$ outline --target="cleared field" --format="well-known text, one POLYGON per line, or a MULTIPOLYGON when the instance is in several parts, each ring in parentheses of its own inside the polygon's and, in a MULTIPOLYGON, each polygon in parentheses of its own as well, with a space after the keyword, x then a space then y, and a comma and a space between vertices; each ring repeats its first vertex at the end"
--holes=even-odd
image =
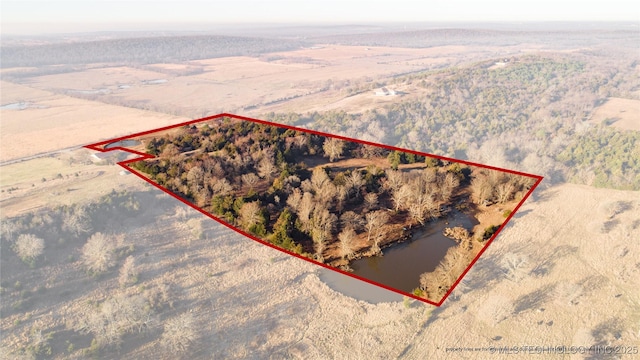
POLYGON ((627 99, 621 98, 609 98, 605 103, 596 109, 592 117, 591 122, 599 124, 605 121, 612 126, 624 130, 640 131, 640 100, 627 99))
POLYGON ((9 84, 7 92, 3 82, 2 94, 16 90, 19 95, 11 94, 9 98, 19 99, 30 103, 35 107, 22 110, 0 110, 2 121, 0 125, 0 138, 2 145, 0 160, 4 161, 83 144, 98 140, 177 123, 189 120, 186 118, 122 107, 59 95, 9 84))
POLYGON ((141 82, 166 78, 165 74, 158 72, 122 66, 113 67, 113 66, 104 65, 104 67, 94 68, 76 72, 41 76, 32 78, 25 82, 26 85, 43 89, 80 90, 115 89, 119 85, 140 85, 141 82))
MULTIPOLYGON (((259 57, 235 57, 201 60, 178 64, 156 64, 135 68, 105 64, 95 64, 89 69, 77 72, 33 77, 23 81, 27 86, 45 90, 51 89, 57 92, 77 91, 78 96, 90 96, 97 101, 119 105, 159 109, 164 112, 186 114, 192 118, 222 112, 239 112, 250 115, 275 110, 282 110, 282 106, 291 101, 309 98, 309 102, 295 102, 298 111, 309 111, 309 103, 330 104, 344 98, 343 87, 356 84, 367 85, 379 79, 386 79, 400 74, 449 65, 462 58, 468 61, 493 54, 505 53, 503 48, 452 46, 443 46, 420 49, 328 45, 306 49, 275 53, 259 57), (249 112, 244 110, 248 105, 252 107, 249 112), (189 70, 194 68, 194 73, 190 75, 189 70)), ((514 47, 505 52, 518 53, 518 48, 514 47)))
POLYGON ((109 193, 112 189, 133 191, 148 186, 132 174, 121 175, 122 167, 115 165, 100 165, 92 163, 89 159, 91 151, 84 149, 61 153, 54 157, 45 157, 4 166, 0 172, 0 188, 2 192, 0 203, 3 217, 12 217, 39 208, 82 203, 109 193))

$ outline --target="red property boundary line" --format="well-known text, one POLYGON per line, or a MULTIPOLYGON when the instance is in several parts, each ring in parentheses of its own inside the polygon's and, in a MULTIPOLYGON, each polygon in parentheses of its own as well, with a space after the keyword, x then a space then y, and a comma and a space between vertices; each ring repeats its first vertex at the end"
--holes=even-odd
POLYGON ((525 173, 512 170, 455 159, 382 144, 375 143, 293 126, 240 116, 234 114, 222 113, 216 115, 159 128, 112 139, 84 146, 85 148, 100 152, 106 152, 118 150, 138 155, 139 157, 119 162, 117 164, 169 195, 211 219, 257 242, 287 254, 371 284, 438 307, 441 306, 455 288, 516 213, 544 178, 542 176, 525 173), (440 301, 436 302, 413 295, 388 286, 338 269, 276 246, 270 243, 244 231, 209 213, 192 203, 154 182, 136 170, 128 166, 128 164, 155 157, 156 156, 119 146, 105 149, 104 146, 117 142, 176 128, 216 119, 226 117, 268 125, 302 132, 380 147, 390 150, 395 150, 457 163, 504 172, 536 179, 537 180, 497 230, 486 243, 440 301))

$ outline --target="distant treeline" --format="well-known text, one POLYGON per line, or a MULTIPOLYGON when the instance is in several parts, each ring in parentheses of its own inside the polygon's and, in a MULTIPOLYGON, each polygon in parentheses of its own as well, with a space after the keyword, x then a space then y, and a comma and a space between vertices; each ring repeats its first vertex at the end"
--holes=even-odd
POLYGON ((447 29, 437 29, 373 33, 338 35, 325 36, 312 38, 314 42, 361 46, 382 46, 420 48, 436 46, 455 45, 469 45, 506 46, 538 42, 543 43, 547 46, 570 47, 590 46, 606 43, 610 45, 617 42, 633 45, 636 49, 638 47, 631 42, 639 37, 636 30, 547 30, 543 28, 537 31, 531 30, 522 31, 512 30, 472 29, 449 28, 447 29))
POLYGON ((114 39, 96 41, 63 43, 29 46, 1 46, 0 59, 3 68, 35 66, 81 64, 113 62, 146 64, 176 61, 183 61, 230 56, 257 55, 270 52, 291 50, 304 46, 303 42, 291 40, 245 37, 201 35, 197 36, 181 36, 114 39))

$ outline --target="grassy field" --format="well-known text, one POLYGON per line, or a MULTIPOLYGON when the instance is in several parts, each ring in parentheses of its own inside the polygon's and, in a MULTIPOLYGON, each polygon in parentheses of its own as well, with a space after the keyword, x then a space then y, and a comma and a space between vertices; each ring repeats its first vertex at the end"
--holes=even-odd
POLYGON ((605 103, 597 108, 591 119, 592 122, 600 124, 606 121, 608 125, 624 130, 636 131, 640 131, 640 100, 617 98, 609 98, 605 103))

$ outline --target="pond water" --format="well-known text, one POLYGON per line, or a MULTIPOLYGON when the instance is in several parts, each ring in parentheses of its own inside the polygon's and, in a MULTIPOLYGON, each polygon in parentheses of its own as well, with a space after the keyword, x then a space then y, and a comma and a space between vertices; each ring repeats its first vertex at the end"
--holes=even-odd
POLYGON ((460 226, 470 230, 478 223, 474 217, 465 213, 455 212, 446 217, 425 224, 425 226, 414 233, 412 241, 395 245, 383 250, 383 256, 363 258, 354 261, 349 265, 354 269, 354 274, 370 280, 402 291, 409 292, 419 286, 419 278, 422 273, 433 271, 443 258, 449 248, 456 245, 455 241, 444 236, 442 231, 448 227, 460 226))
POLYGON ((98 94, 102 95, 109 94, 112 92, 110 90, 105 88, 100 88, 102 89, 82 90, 69 90, 69 92, 74 93, 86 95, 98 94))
POLYGON ((403 300, 403 296, 397 293, 343 274, 332 270, 322 268, 319 273, 319 278, 332 289, 355 299, 364 301, 373 304, 385 302, 398 302, 403 300))
POLYGON ((5 110, 16 110, 37 109, 45 109, 50 107, 48 105, 44 105, 36 104, 29 102, 17 102, 15 103, 11 103, 0 106, 0 109, 5 110))
POLYGON ((139 145, 142 143, 138 140, 127 139, 121 141, 115 142, 108 144, 104 147, 104 149, 108 149, 116 147, 130 147, 139 145))
POLYGON ((156 79, 152 80, 144 80, 141 82, 145 85, 153 85, 166 83, 169 81, 166 79, 156 79))
POLYGON ((28 108, 29 106, 29 104, 25 102, 20 102, 16 103, 12 103, 0 106, 0 109, 7 110, 23 110, 28 108))

